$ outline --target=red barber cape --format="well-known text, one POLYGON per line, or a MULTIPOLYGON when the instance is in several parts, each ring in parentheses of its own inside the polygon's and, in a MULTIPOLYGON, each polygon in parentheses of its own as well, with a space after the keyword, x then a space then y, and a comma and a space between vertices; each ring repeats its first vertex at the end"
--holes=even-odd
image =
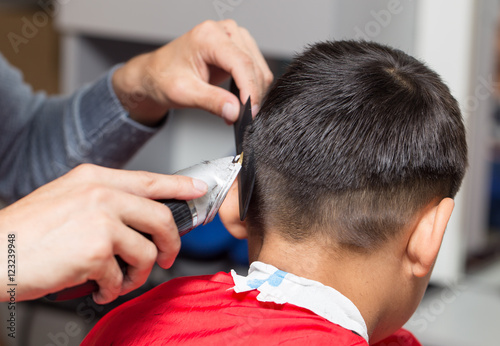
MULTIPOLYGON (((334 324, 306 309, 289 304, 264 303, 257 300, 258 291, 235 293, 232 289, 234 283, 230 273, 219 273, 212 276, 182 277, 169 281, 130 301, 116 308, 101 319, 87 336, 81 345, 197 345, 299 345, 368 345, 361 336, 334 324)), ((376 345, 382 346, 422 346, 411 333, 402 329, 389 338, 376 345)))

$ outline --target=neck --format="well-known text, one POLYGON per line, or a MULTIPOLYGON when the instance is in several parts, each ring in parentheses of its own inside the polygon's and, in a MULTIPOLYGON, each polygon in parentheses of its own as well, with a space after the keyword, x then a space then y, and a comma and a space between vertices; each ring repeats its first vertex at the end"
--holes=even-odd
MULTIPOLYGON (((370 254, 354 252, 346 250, 338 251, 332 250, 332 243, 328 244, 323 241, 294 242, 286 241, 274 232, 266 232, 266 238, 255 255, 254 259, 270 264, 284 271, 312 280, 320 282, 335 289, 352 301, 358 309, 366 323, 370 340, 374 332, 378 335, 384 328, 384 323, 380 323, 391 311, 391 307, 398 303, 396 291, 405 288, 400 285, 394 285, 395 279, 400 275, 399 271, 401 266, 402 254, 387 256, 390 252, 378 251, 370 254)), ((250 238, 250 248, 255 249, 250 238)))

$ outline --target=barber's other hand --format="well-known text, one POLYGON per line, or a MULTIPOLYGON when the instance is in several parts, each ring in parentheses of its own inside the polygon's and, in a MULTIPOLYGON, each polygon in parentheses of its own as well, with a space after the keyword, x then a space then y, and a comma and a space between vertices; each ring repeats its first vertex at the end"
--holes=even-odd
POLYGON ((153 125, 159 122, 169 109, 174 108, 194 107, 204 109, 225 119, 228 124, 236 120, 239 110, 239 103, 236 97, 228 91, 216 86, 232 75, 240 91, 241 102, 245 102, 250 94, 252 101, 252 112, 256 114, 265 93, 274 78, 254 40, 247 30, 238 26, 232 19, 218 22, 207 21, 200 24, 187 33, 166 45, 151 53, 141 55, 132 59, 113 74, 113 86, 118 97, 133 119, 146 125, 153 125))
MULTIPOLYGON (((97 303, 107 303, 145 283, 155 261, 166 269, 172 264, 180 248, 180 238, 172 215, 168 207, 152 200, 166 198, 191 199, 203 196, 207 188, 205 183, 187 177, 162 175, 144 172, 122 171, 85 164, 78 167, 62 177, 38 189, 24 198, 0 211, 0 244, 6 247, 0 251, 6 253, 8 234, 15 234, 16 266, 16 300, 35 299, 94 279, 101 289, 93 295, 97 303), (129 264, 126 278, 122 273, 114 255, 118 255, 129 264), (153 243, 135 230, 152 235, 153 243)), ((1 282, 6 281, 7 256, 2 256, 0 263, 1 282)), ((8 300, 5 290, 0 292, 0 301, 8 300)))

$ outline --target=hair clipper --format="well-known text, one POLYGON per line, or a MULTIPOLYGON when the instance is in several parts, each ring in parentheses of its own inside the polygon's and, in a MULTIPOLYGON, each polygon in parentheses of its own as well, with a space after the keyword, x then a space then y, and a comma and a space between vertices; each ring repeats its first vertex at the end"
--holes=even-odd
MULTIPOLYGON (((202 197, 188 201, 171 199, 161 200, 157 201, 169 207, 173 215, 174 220, 177 226, 180 236, 186 234, 193 229, 203 224, 204 225, 212 221, 217 213, 229 190, 239 173, 242 166, 242 155, 237 155, 203 162, 177 172, 174 175, 181 175, 203 180, 208 186, 207 193, 202 197)), ((88 295, 98 290, 98 284, 94 281, 89 281, 83 284, 65 289, 59 292, 47 295, 46 298, 53 301, 61 301, 73 299, 88 295)), ((127 264, 117 255, 117 259, 123 272, 126 273, 127 264)), ((145 236, 150 239, 150 235, 142 234, 145 236)))
MULTIPOLYGON (((202 180, 208 185, 208 192, 202 197, 188 201, 170 199, 157 201, 166 204, 170 209, 181 236, 187 233, 198 226, 206 224, 213 220, 234 181, 238 176, 238 186, 240 217, 241 221, 245 219, 252 194, 255 180, 255 168, 252 151, 243 155, 242 149, 243 138, 246 130, 252 122, 251 102, 249 96, 245 104, 240 103, 240 114, 234 125, 236 148, 237 155, 204 162, 176 172, 175 175, 183 175, 202 180)), ((82 297, 98 290, 98 284, 94 281, 89 281, 81 285, 65 289, 59 292, 45 296, 50 300, 61 301, 82 297)), ((240 95, 236 83, 232 79, 230 89, 239 99, 240 95)), ((127 264, 117 255, 117 260, 123 272, 126 273, 127 264)), ((150 239, 149 235, 143 234, 150 239)))
POLYGON ((203 180, 208 186, 208 192, 203 196, 196 199, 187 201, 170 199, 166 200, 158 200, 170 208, 181 236, 187 233, 198 226, 207 224, 213 220, 233 183, 238 175, 241 168, 242 159, 242 155, 233 156, 210 161, 206 161, 175 173, 177 175, 181 175, 203 180))

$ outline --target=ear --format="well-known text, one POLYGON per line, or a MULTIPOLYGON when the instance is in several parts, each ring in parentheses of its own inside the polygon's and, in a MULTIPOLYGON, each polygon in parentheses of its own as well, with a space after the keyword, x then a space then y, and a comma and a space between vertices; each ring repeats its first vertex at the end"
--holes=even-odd
POLYGON ((450 198, 445 198, 436 206, 431 207, 424 211, 417 223, 409 239, 407 249, 407 254, 410 261, 412 274, 417 277, 423 277, 430 273, 432 269, 438 254, 443 238, 445 230, 454 206, 454 201, 450 198))
POLYGON ((222 222, 231 235, 239 239, 247 238, 247 232, 246 223, 240 220, 239 211, 238 181, 236 180, 233 184, 228 193, 224 201, 219 210, 219 215, 222 222))

